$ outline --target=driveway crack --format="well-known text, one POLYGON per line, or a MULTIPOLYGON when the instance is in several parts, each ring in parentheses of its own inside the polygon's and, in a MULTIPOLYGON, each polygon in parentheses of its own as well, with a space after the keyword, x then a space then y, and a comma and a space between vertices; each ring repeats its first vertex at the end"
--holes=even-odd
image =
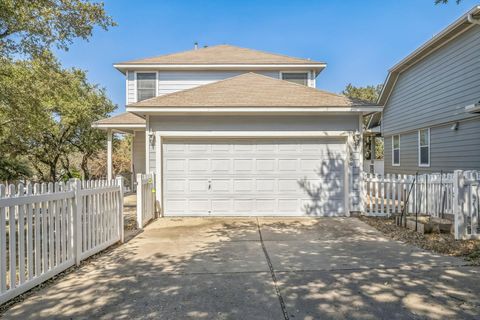
POLYGON ((283 315, 285 320, 289 320, 290 319, 288 314, 284 300, 280 292, 280 290, 277 284, 277 280, 272 263, 264 243, 258 218, 256 218, 258 231, 261 245, 268 265, 273 282, 276 294, 278 298, 283 315))

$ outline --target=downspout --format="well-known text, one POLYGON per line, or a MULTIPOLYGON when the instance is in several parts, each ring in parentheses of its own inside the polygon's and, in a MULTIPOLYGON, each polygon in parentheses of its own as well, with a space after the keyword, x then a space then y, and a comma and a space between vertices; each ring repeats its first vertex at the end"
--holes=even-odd
POLYGON ((467 18, 468 22, 473 24, 480 25, 480 20, 474 18, 473 14, 469 13, 471 14, 468 14, 467 18))

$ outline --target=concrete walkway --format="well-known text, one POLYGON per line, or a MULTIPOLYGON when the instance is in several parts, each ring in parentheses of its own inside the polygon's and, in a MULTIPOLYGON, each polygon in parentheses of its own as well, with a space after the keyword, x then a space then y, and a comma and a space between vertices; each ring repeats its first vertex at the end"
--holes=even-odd
POLYGON ((171 218, 158 220, 147 227, 145 231, 130 241, 30 297, 3 316, 8 319, 131 319, 406 319, 480 319, 480 269, 464 266, 463 260, 431 254, 388 239, 355 218, 341 218, 307 219, 171 218))

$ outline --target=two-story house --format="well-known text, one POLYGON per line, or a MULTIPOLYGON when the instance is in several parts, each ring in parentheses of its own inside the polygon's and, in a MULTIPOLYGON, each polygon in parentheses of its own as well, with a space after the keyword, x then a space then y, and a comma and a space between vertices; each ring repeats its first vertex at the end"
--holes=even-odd
POLYGON ((385 163, 385 173, 412 174, 416 172, 451 172, 457 169, 468 170, 480 170, 480 18, 480 6, 476 6, 390 69, 378 103, 384 106, 381 130, 384 137, 385 163))
MULTIPOLYGON (((126 78, 126 113, 96 122, 95 126, 110 131, 117 130, 134 134, 133 155, 134 172, 155 173, 156 197, 164 216, 199 215, 239 216, 243 215, 292 216, 300 215, 325 216, 349 215, 351 211, 360 211, 362 206, 360 194, 362 115, 367 112, 380 111, 379 107, 316 89, 316 79, 325 67, 325 63, 225 45, 220 45, 156 57, 119 63, 114 65, 126 78)), ((109 142, 109 157, 111 163, 111 142, 109 142)))

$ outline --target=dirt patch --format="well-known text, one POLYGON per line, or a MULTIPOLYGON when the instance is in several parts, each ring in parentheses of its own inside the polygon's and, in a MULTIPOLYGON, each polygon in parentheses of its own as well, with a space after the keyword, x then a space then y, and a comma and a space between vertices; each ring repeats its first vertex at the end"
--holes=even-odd
POLYGON ((421 234, 414 231, 397 226, 393 218, 369 217, 361 216, 359 219, 380 231, 390 238, 407 243, 412 244, 423 249, 442 254, 460 257, 462 257, 473 265, 480 265, 480 240, 455 240, 453 235, 441 233, 421 234))
POLYGON ((136 222, 136 208, 132 208, 126 207, 124 209, 124 230, 127 231, 135 230, 137 229, 136 222))

